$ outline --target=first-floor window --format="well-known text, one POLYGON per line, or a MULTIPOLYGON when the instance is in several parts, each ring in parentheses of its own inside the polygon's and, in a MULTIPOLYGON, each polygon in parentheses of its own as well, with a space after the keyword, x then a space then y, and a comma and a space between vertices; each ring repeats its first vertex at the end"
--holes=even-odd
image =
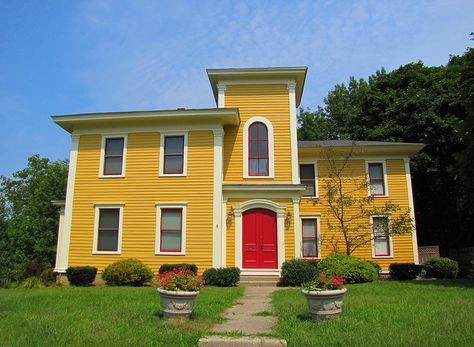
POLYGON ((183 208, 162 208, 161 211, 160 244, 160 252, 181 252, 182 238, 182 226, 183 208))
POLYGON ((302 244, 302 249, 303 257, 318 257, 318 253, 317 230, 317 219, 315 218, 307 219, 302 219, 302 237, 303 235, 302 244))
POLYGON ((96 250, 102 252, 116 252, 119 250, 120 214, 120 208, 98 208, 99 217, 97 233, 97 241, 96 250))
POLYGON ((373 238, 374 242, 373 241, 374 247, 374 256, 390 256, 390 248, 389 225, 389 221, 388 217, 381 216, 383 217, 372 217, 373 238))

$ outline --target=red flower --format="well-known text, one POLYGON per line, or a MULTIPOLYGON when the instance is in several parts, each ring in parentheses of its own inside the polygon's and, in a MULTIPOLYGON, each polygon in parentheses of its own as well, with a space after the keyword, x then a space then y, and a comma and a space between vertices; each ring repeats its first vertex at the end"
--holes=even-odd
POLYGON ((320 279, 323 283, 324 281, 325 283, 326 279, 325 277, 321 277, 320 279))
POLYGON ((201 288, 205 288, 205 285, 203 284, 201 284, 201 288))
POLYGON ((202 275, 199 275, 197 276, 198 280, 202 280, 202 275))
POLYGON ((155 275, 158 276, 159 278, 163 278, 166 276, 163 274, 159 274, 155 275))
POLYGON ((169 275, 173 275, 174 273, 174 271, 172 271, 168 272, 169 275))
POLYGON ((179 268, 178 266, 178 270, 182 270, 182 269, 181 265, 179 268))
POLYGON ((181 272, 180 270, 177 274, 180 276, 184 275, 183 274, 182 270, 181 272))
POLYGON ((165 286, 168 285, 169 282, 167 281, 163 281, 162 284, 163 285, 165 286))

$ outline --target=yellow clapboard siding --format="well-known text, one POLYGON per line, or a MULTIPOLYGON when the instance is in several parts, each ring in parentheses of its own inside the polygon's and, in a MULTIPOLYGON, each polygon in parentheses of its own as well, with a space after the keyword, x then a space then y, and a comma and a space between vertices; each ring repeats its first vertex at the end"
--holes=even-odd
POLYGON ((238 107, 241 119, 241 125, 238 127, 225 127, 224 146, 224 182, 240 182, 253 183, 276 182, 291 182, 291 156, 290 133, 289 92, 286 84, 249 84, 245 85, 228 85, 225 94, 225 107, 238 107), (242 162, 243 154, 243 128, 247 119, 257 116, 266 117, 272 124, 274 131, 274 163, 275 179, 249 178, 243 179, 243 166, 242 162))
POLYGON ((99 171, 101 135, 84 135, 80 138, 78 154, 74 195, 69 260, 69 266, 86 265, 96 266, 101 270, 110 263, 119 259, 132 257, 140 259, 157 271, 162 263, 192 262, 198 265, 201 272, 212 265, 212 257, 213 155, 213 131, 189 131, 187 177, 158 177, 160 141, 160 133, 129 133, 128 138, 125 178, 98 178, 99 171), (156 215, 155 203, 187 202, 186 255, 182 256, 155 255, 156 215), (94 203, 124 203, 122 233, 122 255, 93 255, 94 203))
MULTIPOLYGON (((343 235, 339 232, 329 230, 328 225, 328 220, 335 224, 335 219, 330 213, 325 197, 326 191, 324 185, 325 180, 328 176, 329 169, 327 160, 317 160, 319 197, 318 199, 302 199, 300 205, 300 216, 319 214, 320 218, 321 254, 323 258, 334 252, 333 248, 328 240, 336 237, 339 241, 340 251, 344 249, 343 235)), ((389 200, 404 209, 408 209, 408 193, 404 161, 401 159, 386 159, 388 191, 389 195, 387 198, 375 198, 374 202, 375 206, 382 206, 389 200)), ((412 234, 405 234, 403 235, 394 235, 392 239, 393 245, 393 258, 372 258, 372 250, 370 244, 355 250, 353 255, 367 259, 373 260, 385 269, 390 263, 397 262, 413 262, 414 258, 412 238, 412 234)), ((346 169, 345 174, 363 180, 366 176, 365 160, 351 160, 346 169)), ((370 233, 370 220, 368 217, 367 222, 367 232, 370 233)), ((357 194, 367 194, 367 190, 360 190, 357 194)), ((349 215, 356 213, 356 211, 349 211, 349 215)), ((305 161, 309 158, 300 158, 301 161, 305 161)))

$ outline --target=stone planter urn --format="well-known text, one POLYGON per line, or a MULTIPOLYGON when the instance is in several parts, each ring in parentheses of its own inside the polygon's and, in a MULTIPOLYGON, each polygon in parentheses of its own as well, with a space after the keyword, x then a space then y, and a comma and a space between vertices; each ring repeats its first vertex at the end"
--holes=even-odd
POLYGON ((317 290, 313 291, 303 290, 302 291, 306 297, 309 310, 313 321, 315 321, 340 318, 341 312, 342 312, 343 298, 347 290, 346 287, 342 289, 334 290, 317 290))
POLYGON ((159 288, 157 288, 158 293, 160 296, 160 302, 163 315, 164 319, 184 318, 188 318, 192 315, 194 304, 195 299, 200 292, 194 291, 170 291, 159 288))

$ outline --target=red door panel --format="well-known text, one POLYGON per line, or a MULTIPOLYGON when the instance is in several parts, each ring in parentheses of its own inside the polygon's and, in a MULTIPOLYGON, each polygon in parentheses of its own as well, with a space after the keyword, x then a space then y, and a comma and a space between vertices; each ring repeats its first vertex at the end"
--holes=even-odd
POLYGON ((244 213, 243 218, 243 268, 259 268, 270 269, 277 268, 277 248, 276 225, 276 216, 274 212, 264 209, 252 209, 244 213))

